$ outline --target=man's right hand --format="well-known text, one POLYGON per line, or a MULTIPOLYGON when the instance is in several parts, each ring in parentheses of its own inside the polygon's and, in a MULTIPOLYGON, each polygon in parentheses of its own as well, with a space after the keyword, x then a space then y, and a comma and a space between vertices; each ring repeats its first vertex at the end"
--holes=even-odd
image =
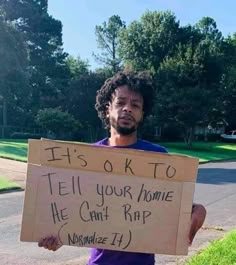
POLYGON ((58 250, 62 245, 59 241, 59 239, 57 237, 53 236, 49 236, 47 237, 46 237, 42 239, 38 242, 38 246, 40 247, 44 247, 46 249, 54 251, 58 250))

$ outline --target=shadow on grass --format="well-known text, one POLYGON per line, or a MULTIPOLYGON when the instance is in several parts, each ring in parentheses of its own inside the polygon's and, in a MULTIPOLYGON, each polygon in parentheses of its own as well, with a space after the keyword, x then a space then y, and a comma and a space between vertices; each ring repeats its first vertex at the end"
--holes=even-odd
POLYGON ((20 147, 5 145, 7 146, 1 145, 0 148, 0 155, 4 156, 8 156, 13 158, 14 156, 18 156, 22 158, 22 159, 26 159, 27 157, 27 146, 20 146, 20 147))
POLYGON ((16 183, 12 181, 8 180, 8 178, 4 177, 1 176, 0 179, 0 193, 4 193, 12 191, 22 190, 22 188, 16 183))
POLYGON ((24 190, 20 187, 13 187, 9 188, 4 188, 0 189, 0 195, 2 193, 6 193, 18 191, 22 191, 24 190))

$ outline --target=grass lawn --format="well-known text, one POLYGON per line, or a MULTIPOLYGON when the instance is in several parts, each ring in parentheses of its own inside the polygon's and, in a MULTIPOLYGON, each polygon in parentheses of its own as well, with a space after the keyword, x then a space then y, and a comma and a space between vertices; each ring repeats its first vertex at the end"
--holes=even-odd
POLYGON ((20 186, 13 182, 8 181, 6 178, 2 177, 0 177, 0 192, 5 191, 18 189, 22 188, 20 186))
POLYGON ((234 143, 217 143, 199 142, 195 142, 197 143, 193 143, 193 145, 191 149, 183 143, 161 143, 161 145, 165 146, 168 150, 171 153, 175 153, 192 156, 200 158, 200 162, 203 162, 219 160, 230 160, 235 159, 236 161, 236 144, 234 143))
MULTIPOLYGON (((194 143, 191 149, 183 143, 173 143, 167 142, 169 143, 160 143, 167 148, 170 153, 175 153, 192 156, 199 158, 201 162, 205 162, 215 160, 229 160, 236 159, 236 143, 214 143, 200 142, 194 143)), ((20 161, 27 162, 27 140, 0 140, 0 157, 7 158, 20 161)))
POLYGON ((208 247, 201 252, 189 259, 184 265, 236 265, 236 230, 232 230, 234 231, 229 232, 225 237, 220 240, 215 241, 208 247))
POLYGON ((20 161, 27 162, 27 156, 28 140, 0 140, 0 157, 20 161))

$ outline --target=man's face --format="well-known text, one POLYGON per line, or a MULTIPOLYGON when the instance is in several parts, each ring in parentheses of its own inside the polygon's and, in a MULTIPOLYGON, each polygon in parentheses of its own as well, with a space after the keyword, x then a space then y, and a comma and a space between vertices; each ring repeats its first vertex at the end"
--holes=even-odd
POLYGON ((129 135, 136 131, 140 122, 142 121, 143 117, 143 99, 141 95, 133 91, 129 90, 128 86, 124 85, 117 88, 112 96, 112 100, 107 109, 107 116, 110 122, 110 126, 116 130, 116 131, 122 135, 129 135))

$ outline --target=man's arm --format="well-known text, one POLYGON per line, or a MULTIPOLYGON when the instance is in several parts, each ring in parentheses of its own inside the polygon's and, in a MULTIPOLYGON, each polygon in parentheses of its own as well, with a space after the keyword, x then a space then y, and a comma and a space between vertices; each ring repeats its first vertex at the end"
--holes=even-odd
POLYGON ((202 226, 204 222, 206 215, 206 210, 204 206, 200 204, 193 204, 192 209, 191 224, 189 234, 189 245, 191 245, 194 238, 197 232, 202 226))

